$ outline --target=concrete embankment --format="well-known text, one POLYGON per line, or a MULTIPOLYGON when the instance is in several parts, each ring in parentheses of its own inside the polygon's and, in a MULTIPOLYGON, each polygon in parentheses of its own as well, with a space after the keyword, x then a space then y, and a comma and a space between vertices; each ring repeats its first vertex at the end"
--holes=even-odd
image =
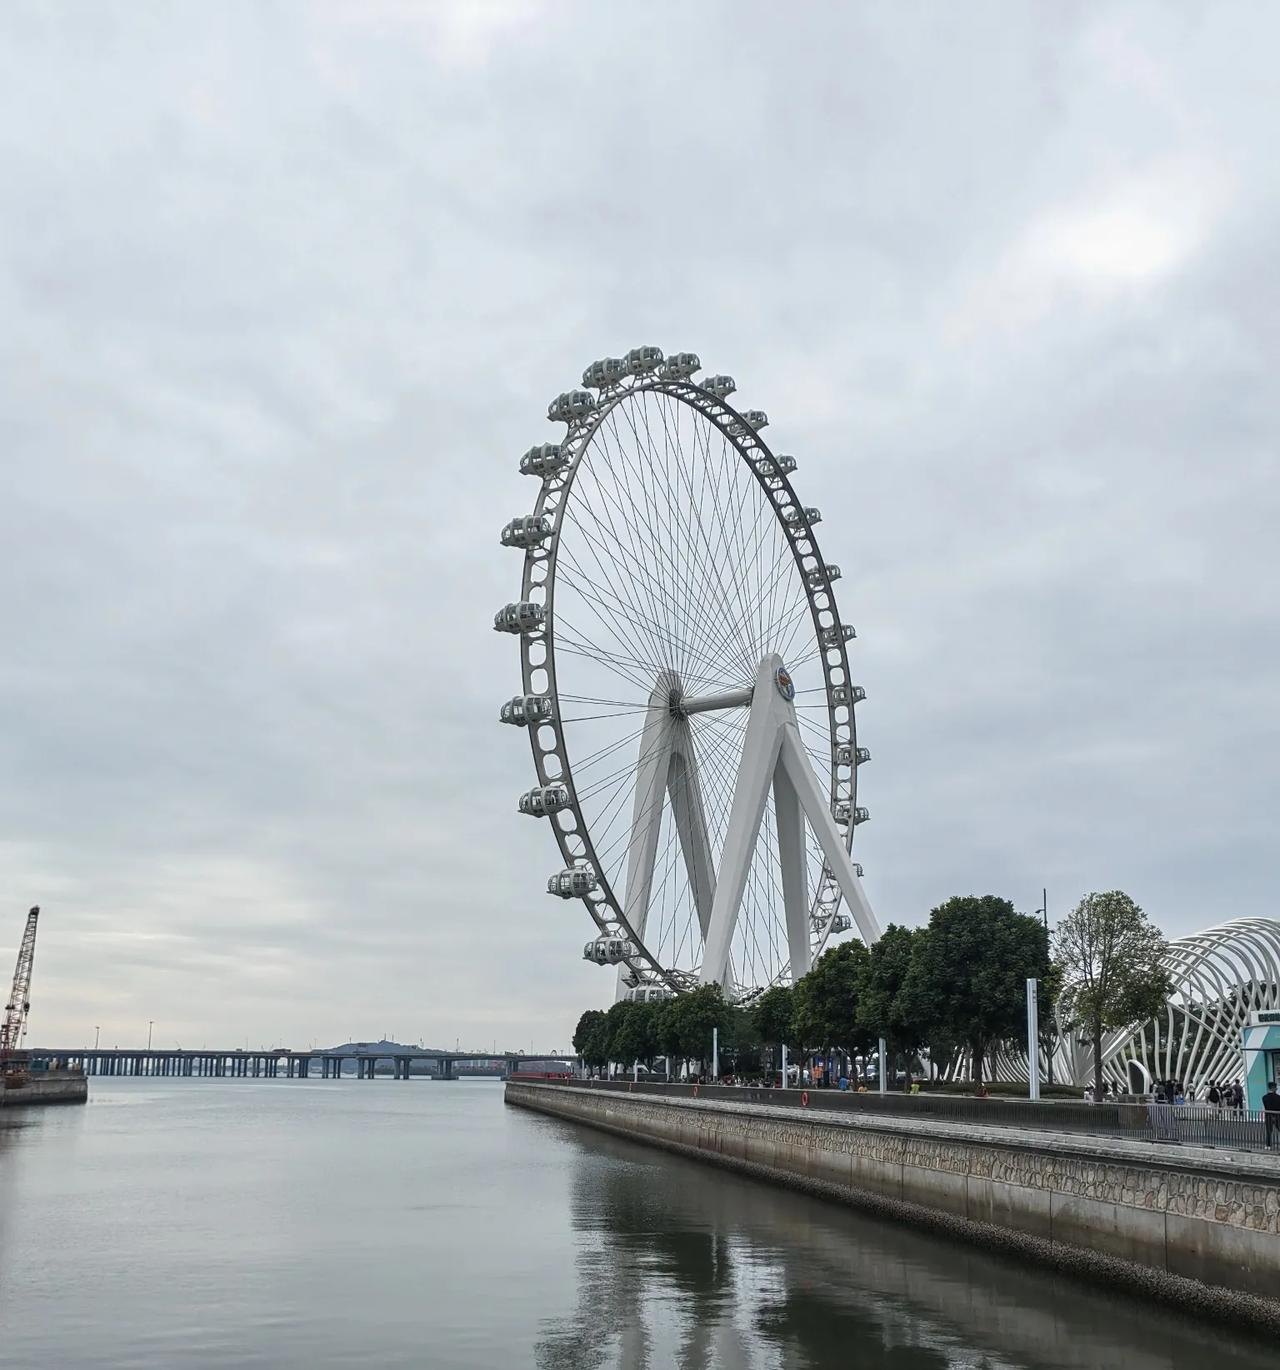
POLYGON ((507 1102, 642 1141, 1020 1256, 1176 1303, 1183 1311, 1280 1330, 1280 1160, 1272 1156, 1225 1153, 1190 1147, 1159 1147, 1143 1142, 862 1112, 850 1114, 708 1098, 679 1098, 564 1085, 512 1082, 506 1086, 507 1102))
POLYGON ((88 1085, 86 1077, 81 1072, 59 1072, 46 1075, 34 1075, 24 1084, 18 1087, 0 1087, 0 1106, 7 1107, 84 1103, 88 1097, 88 1085))

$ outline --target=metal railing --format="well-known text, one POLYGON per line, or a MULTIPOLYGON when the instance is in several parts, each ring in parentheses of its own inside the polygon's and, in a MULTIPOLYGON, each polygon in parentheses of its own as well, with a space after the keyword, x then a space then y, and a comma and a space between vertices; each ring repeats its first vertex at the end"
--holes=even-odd
POLYGON ((1243 1152, 1271 1152, 1280 1162, 1280 1114, 1273 1114, 1270 1133, 1264 1112, 1232 1109, 1203 1104, 1170 1105, 1147 1102, 1086 1102, 1074 1100, 1039 1100, 963 1095, 860 1092, 818 1088, 777 1088, 617 1080, 579 1079, 559 1082, 574 1088, 798 1108, 846 1114, 876 1114, 901 1118, 919 1118, 1174 1145, 1188 1145, 1243 1152))

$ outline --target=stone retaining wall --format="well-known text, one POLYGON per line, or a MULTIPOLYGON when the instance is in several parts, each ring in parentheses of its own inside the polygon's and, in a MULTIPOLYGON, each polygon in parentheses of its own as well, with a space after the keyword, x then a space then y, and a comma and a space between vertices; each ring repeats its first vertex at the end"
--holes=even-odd
POLYGON ((1229 1312, 1278 1328, 1280 1320, 1280 1157, 1243 1156, 935 1121, 821 1114, 782 1108, 591 1091, 551 1085, 508 1083, 505 1098, 510 1102, 709 1159, 774 1180, 810 1187, 926 1225, 947 1227, 966 1237, 1030 1253, 1060 1266, 1149 1286, 1151 1271, 1164 1279, 1163 1294, 1215 1303, 1187 1288, 1191 1281, 1252 1297, 1229 1312))
POLYGON ((11 1107, 63 1103, 85 1103, 88 1097, 88 1086, 86 1076, 77 1072, 60 1072, 49 1075, 33 1075, 26 1085, 16 1088, 5 1088, 0 1084, 0 1106, 11 1107))

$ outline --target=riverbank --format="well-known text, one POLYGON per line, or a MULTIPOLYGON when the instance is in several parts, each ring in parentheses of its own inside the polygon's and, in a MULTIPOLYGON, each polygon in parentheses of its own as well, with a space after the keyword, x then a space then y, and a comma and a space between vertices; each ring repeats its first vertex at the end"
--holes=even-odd
POLYGON ((1270 1156, 1237 1155, 1201 1149, 869 1113, 837 1114, 750 1102, 682 1098, 513 1081, 506 1086, 506 1102, 578 1122, 967 1241, 1160 1299, 1199 1315, 1280 1332, 1280 1164, 1270 1156))

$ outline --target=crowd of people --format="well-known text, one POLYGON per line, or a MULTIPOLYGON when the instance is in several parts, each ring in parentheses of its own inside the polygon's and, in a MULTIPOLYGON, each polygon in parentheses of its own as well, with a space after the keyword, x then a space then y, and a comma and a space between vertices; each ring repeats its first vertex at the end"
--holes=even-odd
POLYGON ((1153 1092, 1154 1102, 1176 1105, 1202 1103, 1216 1109, 1240 1113, 1244 1111, 1245 1097, 1243 1088, 1239 1079, 1229 1082, 1210 1081, 1203 1100, 1198 1099, 1194 1086, 1184 1087, 1182 1082, 1169 1079, 1157 1083, 1153 1092))
MULTIPOLYGON (((1186 1086, 1183 1082, 1171 1079, 1156 1081, 1150 1095, 1151 1102, 1177 1106, 1199 1104, 1226 1111, 1242 1113, 1245 1105, 1245 1094, 1240 1081, 1222 1082, 1210 1081, 1203 1099, 1198 1098, 1194 1085, 1186 1086)), ((1137 1102, 1147 1096, 1128 1095, 1105 1081, 1097 1098, 1109 1102, 1137 1102)), ((1093 1087, 1085 1089, 1085 1100, 1092 1101, 1095 1097, 1093 1087)))

